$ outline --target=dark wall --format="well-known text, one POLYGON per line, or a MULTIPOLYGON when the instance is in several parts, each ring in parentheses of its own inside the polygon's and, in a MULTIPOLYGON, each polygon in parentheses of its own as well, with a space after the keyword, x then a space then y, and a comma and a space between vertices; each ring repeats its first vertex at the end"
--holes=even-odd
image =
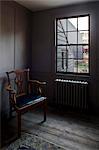
POLYGON ((0 56, 0 73, 2 73, 8 70, 15 68, 22 68, 27 67, 31 62, 30 55, 31 57, 31 35, 30 37, 31 31, 31 14, 28 10, 14 2, 9 1, 9 2, 4 1, 2 2, 1 3, 1 8, 0 12, 1 18, 0 27, 0 46, 1 44, 0 51, 1 55, 0 56), (30 60, 30 63, 29 62, 30 60))
MULTIPOLYGON (((6 81, 6 76, 5 72, 16 68, 22 68, 31 67, 31 52, 32 46, 31 48, 32 36, 31 32, 32 30, 32 25, 31 27, 32 19, 32 15, 30 11, 14 2, 8 1, 0 1, 0 116, 2 115, 4 121, 4 117, 8 114, 9 107, 8 94, 5 89, 6 81)), ((1 120, 1 116, 0 118, 1 120)))
POLYGON ((98 92, 99 86, 99 71, 98 67, 99 61, 99 41, 98 43, 99 35, 99 8, 99 2, 95 2, 93 3, 84 3, 77 5, 73 5, 49 10, 37 12, 33 13, 32 24, 33 31, 32 32, 33 36, 32 37, 32 67, 33 77, 36 78, 48 81, 48 94, 49 102, 53 104, 53 94, 54 96, 53 89, 54 79, 58 77, 68 79, 85 80, 89 82, 89 87, 90 95, 89 102, 91 110, 99 112, 99 96, 98 92), (54 40, 55 42, 55 19, 61 17, 67 17, 79 15, 87 15, 85 14, 90 14, 90 76, 78 75, 74 75, 66 74, 64 75, 55 73, 55 50, 56 52, 54 40))
MULTIPOLYGON (((31 41, 32 37, 31 32, 31 12, 28 11, 28 10, 14 2, 12 2, 2 1, 0 4, 1 7, 0 12, 0 51, 0 81, 4 83, 4 79, 5 73, 6 71, 11 70, 17 68, 23 68, 30 67, 31 63, 31 41)), ((9 106, 7 105, 6 104, 6 99, 4 103, 3 101, 2 104, 6 107, 4 107, 2 106, 2 109, 9 106)), ((2 90, 4 90, 4 86, 1 82, 1 86, 2 90)), ((5 96, 3 95, 1 91, 1 96, 5 96)), ((2 102, 3 100, 3 98, 4 97, 2 97, 2 102)))

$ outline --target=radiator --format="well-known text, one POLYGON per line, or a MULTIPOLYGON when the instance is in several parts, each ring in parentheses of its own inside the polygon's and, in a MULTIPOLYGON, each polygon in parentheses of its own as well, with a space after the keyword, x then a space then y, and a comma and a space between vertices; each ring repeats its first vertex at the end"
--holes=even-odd
POLYGON ((56 79, 55 82, 55 104, 67 106, 74 107, 72 108, 87 109, 88 107, 88 82, 78 81, 70 80, 56 79))

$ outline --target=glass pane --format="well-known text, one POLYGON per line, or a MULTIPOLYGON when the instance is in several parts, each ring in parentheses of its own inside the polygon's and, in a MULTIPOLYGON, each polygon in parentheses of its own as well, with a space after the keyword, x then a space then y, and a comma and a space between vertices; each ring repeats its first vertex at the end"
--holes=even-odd
MULTIPOLYGON (((69 59, 71 58, 71 59, 74 59, 74 58, 77 59, 78 58, 78 55, 77 55, 77 46, 59 46, 57 47, 57 58, 62 58, 63 57, 63 58, 68 58, 69 59), (62 54, 63 53, 63 54, 62 54)), ((81 47, 82 48, 82 47, 81 47)), ((82 49, 81 49, 82 50, 82 49)))
POLYGON ((88 30, 89 28, 89 17, 87 16, 83 17, 79 17, 78 20, 78 30, 88 30))
POLYGON ((66 64, 66 59, 57 59, 57 71, 64 72, 66 72, 66 67, 67 69, 66 64))
POLYGON ((78 61, 76 60, 74 60, 74 72, 77 73, 78 71, 78 61))
POLYGON ((67 51, 66 46, 58 46, 57 49, 57 58, 62 58, 60 59, 65 58, 67 58, 67 53, 66 49, 67 51))
POLYGON ((89 70, 88 59, 84 60, 86 61, 82 60, 78 60, 78 73, 89 73, 89 70))
POLYGON ((89 35, 88 36, 89 32, 87 31, 79 31, 78 34, 78 44, 88 44, 88 43, 89 37, 88 39, 89 35))
POLYGON ((83 58, 85 62, 87 58, 88 61, 89 57, 89 49, 87 44, 86 46, 81 47, 83 48, 83 58))
POLYGON ((63 28, 62 30, 61 26, 58 25, 57 28, 57 32, 63 32, 63 28))
POLYGON ((62 32, 58 32, 57 37, 57 41, 58 45, 61 44, 66 44, 66 38, 64 33, 62 32))
POLYGON ((58 30, 59 28, 61 29, 59 30, 66 31, 66 19, 62 19, 58 20, 58 30))
POLYGON ((68 63, 67 72, 77 72, 77 60, 73 59, 68 59, 68 63))
POLYGON ((83 46, 78 46, 78 59, 85 60, 83 59, 88 59, 89 57, 89 52, 88 45, 85 46, 81 45, 83 46))
POLYGON ((82 50, 82 54, 83 54, 81 59, 79 56, 78 63, 78 72, 81 73, 88 73, 89 71, 89 60, 88 62, 89 58, 89 50, 88 45, 84 46, 79 46, 82 50))
POLYGON ((80 59, 82 60, 83 58, 83 46, 78 46, 78 51, 77 49, 78 53, 78 57, 77 55, 78 59, 80 59))
POLYGON ((77 59, 77 46, 67 46, 68 52, 68 58, 72 58, 73 60, 73 58, 77 59))
POLYGON ((77 32, 68 32, 68 43, 71 44, 77 44, 77 32))
POLYGON ((68 31, 77 31, 77 18, 70 18, 72 19, 67 19, 68 27, 68 31))

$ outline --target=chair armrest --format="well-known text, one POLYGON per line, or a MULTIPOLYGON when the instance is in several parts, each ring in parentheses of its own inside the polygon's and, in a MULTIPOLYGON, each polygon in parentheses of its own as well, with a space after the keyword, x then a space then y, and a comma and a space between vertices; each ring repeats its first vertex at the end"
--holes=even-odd
POLYGON ((36 83, 42 85, 46 85, 46 82, 42 82, 37 80, 29 80, 29 83, 36 83))
POLYGON ((9 99, 14 108, 15 108, 16 100, 16 91, 14 89, 13 90, 9 84, 7 87, 6 85, 6 89, 9 93, 9 99))
POLYGON ((43 96, 46 96, 46 82, 41 82, 37 80, 30 80, 28 81, 29 83, 29 93, 33 92, 37 94, 39 94, 43 96))
POLYGON ((9 84, 7 87, 6 85, 6 90, 10 92, 12 94, 16 94, 16 91, 14 89, 13 90, 9 84))

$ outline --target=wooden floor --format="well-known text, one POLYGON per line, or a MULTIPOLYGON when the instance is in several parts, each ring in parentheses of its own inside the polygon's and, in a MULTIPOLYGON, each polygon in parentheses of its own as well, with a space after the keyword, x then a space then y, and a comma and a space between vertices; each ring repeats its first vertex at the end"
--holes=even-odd
MULTIPOLYGON (((42 113, 38 111, 34 112, 29 112, 23 115, 22 118, 22 130, 23 134, 25 132, 33 134, 38 135, 49 141, 58 144, 56 145, 60 145, 63 147, 67 150, 99 150, 99 119, 96 117, 89 116, 87 115, 83 115, 75 113, 68 112, 66 113, 61 112, 61 113, 50 110, 47 115, 47 120, 45 123, 41 123, 41 122, 43 119, 43 115, 42 113)), ((14 117, 10 122, 10 128, 13 133, 14 135, 16 132, 16 120, 14 117)))

